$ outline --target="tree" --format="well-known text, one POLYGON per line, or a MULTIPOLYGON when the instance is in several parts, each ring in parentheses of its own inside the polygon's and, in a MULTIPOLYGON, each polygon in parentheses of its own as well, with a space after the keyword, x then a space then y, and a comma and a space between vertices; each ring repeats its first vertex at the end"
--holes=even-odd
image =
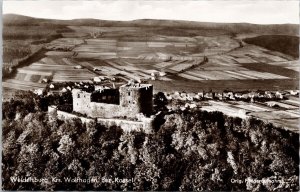
POLYGON ((166 97, 163 92, 159 92, 155 95, 154 96, 154 111, 158 112, 159 111, 167 111, 166 105, 168 104, 168 101, 166 97))

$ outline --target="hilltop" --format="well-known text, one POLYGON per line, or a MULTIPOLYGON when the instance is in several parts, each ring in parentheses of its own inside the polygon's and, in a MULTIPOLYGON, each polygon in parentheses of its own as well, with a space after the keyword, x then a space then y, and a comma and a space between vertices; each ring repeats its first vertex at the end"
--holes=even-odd
POLYGON ((192 21, 172 20, 141 19, 129 21, 114 21, 110 20, 90 19, 83 19, 63 20, 45 19, 37 18, 14 14, 3 14, 3 21, 4 25, 41 25, 46 24, 69 25, 73 25, 103 27, 154 27, 177 28, 195 29, 214 30, 218 30, 225 31, 231 33, 247 33, 270 34, 292 35, 299 36, 299 25, 293 24, 280 24, 262 25, 246 23, 223 23, 201 22, 192 21))

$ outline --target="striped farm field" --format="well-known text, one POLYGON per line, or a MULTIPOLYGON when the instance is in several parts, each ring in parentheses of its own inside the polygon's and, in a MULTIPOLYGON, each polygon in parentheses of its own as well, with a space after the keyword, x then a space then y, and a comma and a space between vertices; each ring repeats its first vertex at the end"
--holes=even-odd
POLYGON ((160 62, 162 63, 158 63, 154 65, 156 68, 165 68, 173 64, 172 62, 160 62))
POLYGON ((286 67, 284 68, 290 69, 295 71, 300 72, 300 67, 286 67))
POLYGON ((201 78, 205 80, 207 79, 208 80, 220 80, 225 79, 230 80, 234 78, 230 77, 232 76, 226 75, 226 73, 219 71, 187 71, 186 73, 190 75, 191 75, 201 78))
POLYGON ((259 78, 255 77, 245 74, 242 73, 242 71, 224 71, 230 74, 236 75, 237 77, 241 77, 245 79, 257 79, 259 78))
POLYGON ((52 58, 49 57, 45 57, 40 60, 41 63, 48 64, 57 65, 57 61, 56 63, 52 58))
POLYGON ((69 57, 73 55, 74 53, 73 52, 59 51, 49 51, 45 54, 48 56, 56 56, 65 57, 69 57))
POLYGON ((247 57, 241 57, 233 59, 238 63, 254 63, 258 61, 251 58, 247 57))
POLYGON ((295 67, 299 66, 299 60, 294 60, 290 61, 278 62, 272 62, 268 63, 268 64, 280 66, 285 67, 295 67))
POLYGON ((258 117, 262 119, 270 120, 274 120, 291 119, 300 118, 300 114, 295 114, 294 112, 286 111, 280 110, 282 111, 277 111, 267 112, 269 111, 255 112, 251 113, 252 116, 258 117))
POLYGON ((244 71, 238 71, 242 74, 247 75, 250 77, 254 77, 260 79, 288 79, 288 77, 283 76, 275 74, 265 72, 261 72, 255 71, 246 70, 244 71))
POLYGON ((50 71, 57 70, 58 68, 62 70, 70 69, 70 66, 66 65, 54 64, 56 65, 52 64, 44 64, 34 63, 29 66, 28 67, 29 69, 39 71, 50 71))
POLYGON ((109 52, 116 52, 116 47, 114 46, 108 46, 104 45, 102 46, 98 46, 82 45, 84 46, 77 47, 74 49, 73 50, 73 51, 78 52, 90 52, 94 53, 109 52))
POLYGON ((94 77, 95 75, 86 69, 73 69, 71 70, 60 70, 54 73, 53 77, 53 81, 55 82, 70 81, 74 82, 75 81, 88 81, 94 77))
POLYGON ((229 75, 226 74, 226 73, 219 71, 197 71, 193 70, 195 71, 188 71, 184 73, 195 76, 205 80, 222 80, 226 79, 228 80, 233 79, 233 77, 229 75))
POLYGON ((287 110, 286 111, 290 113, 293 113, 297 115, 300 115, 300 111, 298 107, 297 109, 287 110))
POLYGON ((273 55, 268 54, 267 57, 271 60, 275 62, 282 62, 287 61, 287 60, 281 57, 273 55))
POLYGON ((288 100, 284 100, 280 102, 285 103, 291 105, 298 106, 299 108, 300 104, 300 101, 299 100, 295 100, 289 99, 288 100))
POLYGON ((219 80, 219 78, 217 78, 215 74, 212 73, 212 71, 195 71, 197 72, 193 71, 187 71, 186 74, 192 75, 203 79, 206 80, 219 80))
POLYGON ((117 46, 120 47, 127 47, 142 48, 147 48, 148 46, 146 41, 136 42, 131 42, 121 41, 123 42, 118 42, 117 46))
POLYGON ((272 62, 283 62, 287 61, 287 60, 281 57, 271 54, 269 54, 265 51, 259 51, 255 52, 253 51, 247 54, 246 55, 250 57, 258 60, 262 60, 263 62, 263 60, 269 63, 272 62))
POLYGON ((229 71, 225 70, 224 73, 228 76, 232 78, 232 79, 243 80, 248 79, 246 77, 239 75, 236 73, 231 73, 231 71, 229 71))
POLYGON ((224 70, 225 71, 219 70, 198 70, 195 69, 184 72, 184 73, 178 76, 183 77, 192 80, 236 80, 257 79, 290 79, 287 77, 275 74, 264 72, 253 71, 247 70, 236 71, 224 70))
MULTIPOLYGON (((135 40, 133 41, 126 41, 122 38, 117 40, 115 39, 108 39, 104 38, 102 39, 85 39, 85 43, 75 47, 72 51, 76 52, 78 58, 93 58, 91 57, 98 58, 103 56, 101 55, 90 55, 91 52, 95 54, 110 53, 115 53, 115 56, 126 58, 132 58, 141 56, 143 54, 153 54, 156 52, 177 54, 183 50, 181 49, 187 50, 194 54, 196 46, 200 46, 196 42, 188 42, 183 40, 172 41, 168 41, 163 38, 165 41, 160 40, 156 41, 145 41, 145 38, 140 41, 135 40), (90 54, 88 56, 84 53, 90 54)), ((158 54, 154 57, 160 57, 158 54)), ((104 56, 107 57, 107 54, 104 56)), ((108 55, 111 56, 111 54, 108 55)))
POLYGON ((115 58, 117 57, 116 53, 112 52, 104 53, 99 53, 83 52, 79 52, 77 56, 75 57, 78 58, 102 58, 104 59, 115 58))
POLYGON ((45 79, 51 79, 55 82, 66 82, 70 81, 74 82, 85 81, 90 81, 96 75, 86 69, 75 69, 74 67, 80 64, 70 59, 64 58, 57 58, 44 57, 40 61, 33 63, 28 66, 24 67, 18 69, 15 78, 6 80, 3 83, 3 87, 6 87, 14 89, 23 90, 32 90, 44 87, 46 85, 41 82, 45 79))
POLYGON ((271 105, 279 105, 277 106, 282 107, 288 109, 296 109, 300 107, 298 106, 296 106, 280 102, 274 101, 268 101, 270 102, 265 102, 266 104, 271 105))
POLYGON ((147 42, 148 47, 162 47, 160 48, 168 46, 172 46, 172 43, 166 42, 147 42))
POLYGON ((179 71, 185 70, 189 68, 195 64, 193 63, 181 63, 179 64, 174 66, 170 68, 168 68, 177 72, 181 72, 179 71))
POLYGON ((185 73, 181 73, 177 75, 186 79, 193 80, 201 81, 202 80, 206 80, 202 78, 199 78, 199 77, 189 74, 185 73))
POLYGON ((53 80, 53 82, 82 82, 80 81, 85 82, 92 82, 92 80, 88 79, 88 77, 87 75, 85 79, 84 75, 83 77, 77 77, 72 74, 65 74, 63 75, 54 75, 53 80))
POLYGON ((266 106, 255 104, 243 104, 239 105, 235 105, 236 107, 247 110, 248 111, 255 112, 267 111, 271 111, 275 110, 271 108, 266 106))
POLYGON ((27 74, 25 73, 17 73, 14 79, 19 80, 24 80, 27 74))
POLYGON ((131 47, 118 47, 115 49, 119 52, 123 51, 130 50, 133 48, 131 47))
POLYGON ((300 118, 300 114, 296 114, 292 112, 288 111, 274 111, 273 114, 274 112, 274 116, 277 116, 273 119, 283 119, 296 118, 300 118))
POLYGON ((20 90, 31 90, 43 88, 45 87, 45 84, 30 82, 31 81, 27 81, 12 79, 8 79, 10 80, 4 80, 6 81, 2 82, 2 87, 5 88, 20 90))
POLYGON ((95 45, 101 44, 99 45, 103 44, 117 45, 115 44, 117 44, 117 40, 113 39, 85 39, 86 43, 89 44, 97 44, 95 45))
POLYGON ((18 69, 17 71, 18 73, 22 73, 32 75, 40 75, 49 76, 53 73, 51 72, 47 72, 43 71, 33 70, 21 68, 22 69, 18 69))
POLYGON ((236 78, 231 74, 229 74, 223 71, 211 71, 211 74, 215 75, 217 77, 222 80, 231 80, 238 79, 236 78))
POLYGON ((78 45, 84 43, 84 40, 83 40, 79 38, 60 38, 55 40, 54 40, 49 44, 55 44, 53 45, 57 44, 61 44, 74 45, 78 45))

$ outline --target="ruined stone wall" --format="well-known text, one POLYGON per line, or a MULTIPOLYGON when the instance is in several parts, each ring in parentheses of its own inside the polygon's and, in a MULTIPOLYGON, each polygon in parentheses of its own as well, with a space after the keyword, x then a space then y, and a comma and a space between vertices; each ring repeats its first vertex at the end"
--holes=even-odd
POLYGON ((152 113, 153 99, 153 87, 154 86, 150 85, 147 87, 141 87, 121 86, 120 89, 120 104, 124 113, 127 113, 127 116, 131 117, 134 116, 138 113, 142 113, 148 116, 152 113))
POLYGON ((90 117, 95 117, 112 118, 117 117, 132 118, 136 118, 136 114, 141 113, 145 114, 146 116, 150 116, 152 112, 153 100, 153 87, 154 86, 150 85, 145 87, 121 86, 119 91, 120 93, 120 100, 119 105, 106 103, 92 102, 92 93, 85 92, 75 88, 72 92, 73 100, 73 111, 81 113, 86 115, 90 117))
POLYGON ((101 124, 106 127, 114 126, 118 126, 121 127, 124 132, 140 131, 144 130, 144 126, 143 122, 138 122, 125 120, 119 119, 109 119, 97 118, 97 122, 101 124))
POLYGON ((88 115, 90 112, 90 111, 91 93, 80 91, 82 90, 77 89, 73 89, 72 91, 73 103, 73 111, 88 115))
POLYGON ((77 115, 62 111, 58 110, 56 106, 49 106, 48 109, 48 116, 50 121, 53 121, 57 119, 63 120, 75 118, 79 118, 82 122, 87 123, 93 121, 93 119, 89 118, 81 117, 77 116, 77 115))
POLYGON ((62 111, 59 111, 58 109, 57 114, 57 118, 61 120, 71 119, 75 118, 79 118, 83 123, 88 123, 93 121, 94 120, 90 118, 80 117, 76 115, 62 111))
POLYGON ((123 113, 121 113, 120 107, 119 105, 111 104, 101 103, 91 102, 90 105, 88 116, 93 117, 97 117, 110 118, 119 117, 123 116, 123 113))
POLYGON ((102 103, 91 102, 90 105, 89 111, 87 113, 88 116, 93 117, 113 118, 136 118, 136 114, 140 113, 140 108, 134 107, 136 106, 131 106, 123 107, 119 105, 102 103))
MULTIPOLYGON (((148 134, 151 134, 153 131, 153 118, 145 118, 145 117, 140 120, 142 121, 134 121, 122 119, 115 119, 97 118, 97 122, 102 125, 106 127, 115 126, 119 126, 124 132, 139 131, 143 131, 148 134)), ((76 115, 69 113, 57 110, 54 106, 49 106, 48 109, 49 116, 49 120, 53 120, 56 118, 63 120, 75 118, 79 118, 83 123, 88 123, 94 121, 92 118, 80 117, 76 115)))

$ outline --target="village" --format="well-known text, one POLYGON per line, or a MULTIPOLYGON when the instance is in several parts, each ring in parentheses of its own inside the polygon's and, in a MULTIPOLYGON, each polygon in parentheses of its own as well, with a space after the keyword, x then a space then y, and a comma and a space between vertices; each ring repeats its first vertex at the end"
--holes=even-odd
POLYGON ((299 108, 300 102, 298 90, 287 90, 285 91, 254 91, 234 92, 230 91, 222 92, 207 92, 189 93, 181 92, 167 93, 166 96, 168 103, 167 107, 169 111, 180 110, 184 111, 189 109, 198 108, 207 112, 218 111, 226 115, 236 117, 243 118, 241 119, 254 118, 260 119, 268 123, 272 123, 280 127, 297 132, 300 118, 299 108))

